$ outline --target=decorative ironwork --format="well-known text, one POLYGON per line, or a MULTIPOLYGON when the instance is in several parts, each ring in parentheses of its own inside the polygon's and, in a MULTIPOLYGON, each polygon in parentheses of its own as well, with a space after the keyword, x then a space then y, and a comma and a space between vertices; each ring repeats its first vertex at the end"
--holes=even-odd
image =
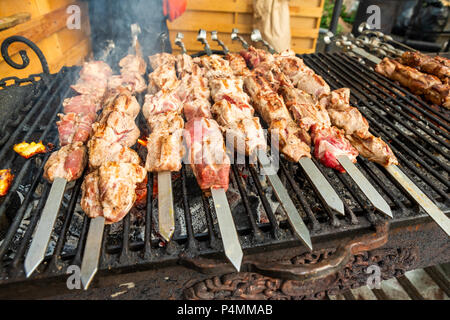
MULTIPOLYGON (((402 275, 413 266, 417 259, 418 250, 416 246, 406 248, 387 248, 379 249, 354 255, 341 271, 317 281, 308 282, 267 277, 256 273, 231 273, 220 276, 216 276, 199 282, 183 291, 186 299, 200 300, 223 299, 227 300, 242 299, 282 300, 295 299, 323 299, 328 294, 333 295, 348 289, 358 287, 365 284, 369 275, 365 272, 368 266, 375 265, 379 266, 381 270, 381 279, 387 279, 402 275)), ((335 253, 336 249, 324 249, 311 253, 307 253, 288 259, 292 265, 317 265, 335 253)))
POLYGON ((44 73, 49 74, 50 73, 47 61, 44 55, 37 45, 30 40, 24 37, 20 36, 13 36, 6 38, 3 42, 1 46, 1 52, 2 56, 8 65, 16 69, 22 69, 26 68, 29 64, 30 60, 26 51, 21 49, 18 54, 21 56, 22 62, 21 64, 14 62, 11 58, 8 52, 9 46, 13 43, 17 42, 21 42, 29 46, 35 53, 39 59, 44 73))

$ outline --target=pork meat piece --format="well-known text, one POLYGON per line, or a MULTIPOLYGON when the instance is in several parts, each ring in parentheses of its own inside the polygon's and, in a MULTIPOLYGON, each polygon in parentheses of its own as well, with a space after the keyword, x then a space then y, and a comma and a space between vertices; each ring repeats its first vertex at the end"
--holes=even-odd
POLYGON ((80 114, 70 112, 66 114, 58 114, 60 120, 56 122, 58 129, 60 141, 61 146, 76 142, 80 142, 85 143, 88 139, 92 131, 92 125, 97 117, 96 113, 80 114))
POLYGON ((222 134, 218 125, 214 120, 203 118, 194 118, 187 122, 185 128, 185 140, 187 144, 189 153, 188 160, 199 185, 202 190, 207 191, 213 188, 219 188, 228 189, 229 181, 230 161, 226 153, 225 146, 222 134))
POLYGON ((311 127, 311 134, 314 144, 314 156, 324 165, 343 173, 345 170, 337 160, 337 156, 343 155, 347 156, 352 162, 356 163, 356 157, 358 156, 358 152, 346 138, 343 131, 338 129, 335 127, 327 127, 327 128, 316 126, 311 127))
POLYGON ((151 117, 161 113, 174 112, 180 113, 183 107, 181 102, 177 95, 173 92, 163 92, 161 91, 154 95, 148 94, 145 97, 145 101, 142 110, 144 116, 148 122, 151 117))
POLYGON ((279 145, 279 150, 289 161, 298 162, 301 158, 306 157, 310 158, 311 157, 309 144, 311 143, 310 137, 306 131, 298 126, 293 120, 289 119, 281 118, 282 119, 277 119, 272 122, 269 129, 273 140, 273 136, 278 137, 279 145))
POLYGON ((239 54, 235 53, 228 53, 225 58, 229 61, 230 67, 233 71, 233 75, 236 77, 241 77, 245 75, 249 72, 245 59, 239 54))
POLYGON ((176 62, 176 57, 173 55, 172 54, 163 52, 164 53, 160 53, 150 56, 149 57, 150 64, 153 70, 154 70, 160 66, 167 64, 171 64, 176 62))
POLYGON ((121 69, 121 74, 137 73, 137 74, 141 75, 145 74, 147 66, 146 62, 140 57, 136 55, 132 55, 130 54, 120 60, 119 65, 121 69))
POLYGON ((295 88, 292 86, 285 85, 280 87, 280 92, 284 99, 286 105, 289 109, 295 120, 299 125, 301 127, 308 131, 315 124, 325 127, 331 126, 330 118, 326 109, 317 103, 317 101, 310 95, 302 90, 295 88))
POLYGON ((136 164, 112 162, 106 162, 94 172, 87 176, 82 186, 82 197, 81 206, 83 210, 89 217, 94 218, 100 216, 105 217, 105 223, 110 224, 120 221, 132 208, 136 199, 136 185, 144 180, 146 176, 146 170, 142 167, 136 164))
POLYGON ((44 166, 44 178, 52 183, 55 178, 62 178, 71 181, 78 179, 82 174, 87 162, 87 148, 80 142, 76 142, 62 147, 59 150, 52 153, 44 166))
POLYGON ((175 62, 163 65, 158 67, 151 73, 149 75, 148 94, 155 94, 161 90, 166 91, 172 91, 176 89, 179 85, 179 81, 176 74, 175 67, 175 62))
POLYGON ((73 97, 64 99, 63 103, 64 113, 71 113, 71 112, 79 114, 85 114, 96 113, 100 109, 100 105, 98 99, 89 95, 78 95, 73 97))
POLYGON ((347 136, 347 138, 358 151, 360 155, 366 158, 371 161, 375 162, 385 167, 391 165, 398 165, 398 161, 391 149, 381 138, 371 135, 365 138, 361 138, 354 135, 347 136))
POLYGON ((235 149, 238 153, 249 156, 256 155, 256 151, 260 149, 265 150, 267 149, 266 138, 258 117, 251 117, 249 118, 243 118, 234 122, 221 122, 219 119, 218 122, 225 136, 226 145, 229 150, 235 149))
POLYGON ((184 149, 182 141, 183 139, 183 129, 172 130, 170 131, 155 131, 151 133, 147 140, 147 147, 148 151, 146 163, 146 169, 150 172, 173 171, 181 171, 182 159, 184 155, 184 149))

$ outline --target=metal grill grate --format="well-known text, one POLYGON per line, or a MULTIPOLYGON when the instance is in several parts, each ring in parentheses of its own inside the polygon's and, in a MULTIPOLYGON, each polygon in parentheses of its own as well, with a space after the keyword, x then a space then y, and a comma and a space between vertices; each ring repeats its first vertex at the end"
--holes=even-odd
MULTIPOLYGON (((374 133, 389 142, 409 177, 447 213, 449 208, 449 173, 448 117, 344 54, 315 54, 304 56, 305 61, 334 88, 348 86, 352 91, 352 101, 368 120, 374 133)), ((61 72, 50 77, 46 84, 42 81, 24 106, 23 117, 8 124, 9 132, 0 142, 0 163, 3 168, 13 168, 15 179, 10 191, 0 204, 0 268, 0 284, 24 281, 23 260, 51 185, 42 179, 43 165, 50 154, 40 155, 25 161, 12 151, 13 144, 26 140, 42 140, 46 143, 57 144, 56 116, 62 109, 61 101, 70 94, 69 85, 76 80, 78 68, 64 68, 61 72)), ((153 174, 148 175, 147 207, 135 209, 120 222, 105 228, 99 267, 100 272, 134 270, 161 267, 179 262, 180 257, 209 257, 224 260, 223 249, 210 200, 201 193, 188 166, 183 166, 179 176, 174 182, 174 192, 176 203, 176 230, 173 240, 167 245, 161 244, 156 233, 157 213, 153 190, 155 186, 153 174)), ((327 209, 315 192, 299 165, 281 160, 279 175, 310 231, 313 243, 330 236, 349 234, 361 230, 368 230, 386 219, 376 211, 348 177, 316 163, 344 202, 346 217, 341 217, 327 209)), ((245 254, 301 245, 300 241, 294 238, 284 215, 267 185, 260 178, 257 167, 232 165, 229 198, 240 241, 245 254)), ((55 277, 65 274, 69 265, 80 265, 86 239, 89 219, 83 215, 79 206, 82 177, 67 188, 45 261, 32 276, 30 280, 55 277)), ((422 218, 426 216, 378 165, 359 158, 357 166, 388 202, 394 214, 393 223, 422 218)), ((139 119, 139 127, 145 132, 145 122, 141 115, 139 119)), ((138 100, 142 104, 142 95, 138 100)))

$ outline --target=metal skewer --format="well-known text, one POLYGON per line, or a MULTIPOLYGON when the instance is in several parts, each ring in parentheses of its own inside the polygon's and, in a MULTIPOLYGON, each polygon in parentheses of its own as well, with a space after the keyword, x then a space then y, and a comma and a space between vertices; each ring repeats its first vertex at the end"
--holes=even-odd
MULTIPOLYGON (((243 257, 243 252, 239 240, 234 222, 225 191, 224 189, 210 189, 213 200, 218 223, 226 257, 233 265, 239 273, 240 269, 243 257)), ((199 41, 203 44, 208 55, 212 54, 206 39, 207 34, 205 30, 201 29, 198 34, 197 39, 199 41)))
POLYGON ((267 41, 263 39, 259 29, 254 29, 251 34, 251 40, 254 42, 262 42, 262 43, 268 50, 271 54, 275 54, 276 52, 276 51, 267 41))
POLYGON ((64 194, 67 180, 62 178, 55 178, 51 187, 51 189, 38 224, 31 244, 24 262, 24 265, 26 277, 30 276, 44 259, 47 248, 54 225, 58 213, 61 205, 62 198, 64 194))
POLYGON ((237 28, 233 28, 232 30, 231 37, 232 41, 238 40, 241 44, 246 51, 249 47, 249 45, 242 36, 239 35, 239 30, 237 28))
MULTIPOLYGON (((286 189, 273 168, 265 150, 258 149, 256 153, 258 160, 262 167, 262 171, 266 176, 278 200, 286 214, 289 222, 293 229, 295 235, 312 251, 312 244, 309 231, 300 216, 286 189)), ((223 48, 225 53, 229 52, 228 48, 225 45, 218 37, 216 31, 212 31, 212 39, 218 42, 221 47, 223 48)))
POLYGON ((204 46, 205 51, 208 56, 209 56, 213 53, 212 52, 207 40, 207 34, 206 30, 202 29, 200 29, 197 36, 197 41, 201 42, 204 46))
POLYGON ((413 183, 401 170, 397 165, 391 165, 386 167, 386 171, 401 185, 406 192, 410 194, 413 198, 442 229, 450 237, 450 219, 413 183))
POLYGON ((183 37, 184 39, 184 34, 180 32, 178 32, 175 39, 174 43, 181 48, 181 53, 184 54, 187 52, 187 51, 183 42, 182 41, 183 37))
POLYGON ((258 160, 262 167, 262 173, 265 174, 279 202, 286 214, 289 222, 293 229, 295 235, 312 251, 312 243, 309 231, 300 216, 286 189, 278 176, 275 172, 265 150, 258 149, 257 156, 258 160))
POLYGON ((224 43, 223 41, 218 38, 218 32, 216 31, 211 31, 211 38, 212 40, 217 42, 223 49, 225 55, 229 53, 229 49, 228 48, 224 43))
POLYGON ((81 280, 84 290, 87 290, 97 271, 98 271, 98 267, 102 244, 105 222, 105 217, 96 217, 98 218, 91 219, 83 256, 81 267, 81 280))

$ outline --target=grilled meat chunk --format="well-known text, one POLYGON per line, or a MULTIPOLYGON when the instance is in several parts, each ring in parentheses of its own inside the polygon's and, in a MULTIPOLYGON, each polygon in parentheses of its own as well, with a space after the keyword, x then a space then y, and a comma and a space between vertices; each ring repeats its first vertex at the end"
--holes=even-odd
POLYGON ((68 114, 69 113, 85 114, 96 113, 100 109, 100 105, 97 98, 90 95, 78 95, 70 98, 66 98, 63 102, 64 113, 68 114))
POLYGON ((385 58, 376 66, 375 71, 383 75, 392 80, 397 81, 403 86, 409 89, 412 93, 425 96, 424 97, 429 101, 435 104, 440 105, 450 110, 450 87, 448 84, 444 84, 435 76, 423 73, 413 68, 404 65, 392 59, 385 58))
POLYGON ((293 120, 284 118, 279 118, 272 121, 269 128, 271 135, 275 135, 278 137, 279 145, 279 151, 284 154, 287 159, 294 162, 298 162, 301 158, 306 157, 310 158, 311 157, 309 144, 311 143, 310 137, 306 131, 298 126, 293 120))
POLYGON ((408 66, 416 68, 420 71, 429 74, 434 75, 442 80, 447 80, 448 77, 450 77, 450 67, 443 64, 437 59, 426 55, 419 52, 413 52, 405 51, 401 57, 401 63, 408 66))
POLYGON ((181 102, 175 93, 171 92, 167 92, 159 91, 158 93, 153 95, 149 94, 145 95, 145 101, 142 110, 144 117, 150 122, 150 118, 161 113, 174 112, 180 113, 183 106, 181 102))
POLYGON ((219 126, 214 120, 205 118, 194 118, 186 123, 185 129, 185 138, 189 151, 189 162, 199 185, 202 190, 207 191, 213 188, 219 188, 228 189, 229 181, 230 161, 226 153, 224 141, 219 126))
POLYGON ((309 131, 312 125, 316 124, 323 127, 327 127, 331 126, 330 118, 326 109, 317 103, 317 102, 312 96, 301 90, 288 85, 284 85, 280 87, 280 91, 284 99, 286 105, 289 109, 295 120, 299 125, 307 131, 309 131))
POLYGON ((81 206, 83 210, 89 217, 94 218, 100 216, 105 216, 105 222, 109 224, 120 221, 129 212, 133 206, 136 198, 135 190, 137 184, 142 182, 146 176, 146 172, 144 168, 136 164, 112 162, 106 162, 93 172, 87 175, 82 185, 82 195, 81 206))
POLYGON ((391 149, 381 138, 374 136, 370 134, 370 135, 364 138, 359 137, 354 135, 348 135, 347 138, 363 157, 365 157, 369 160, 380 164, 381 165, 386 167, 390 165, 398 165, 398 161, 391 149))
POLYGON ((343 131, 338 129, 335 127, 321 127, 314 125, 311 129, 311 136, 314 142, 314 155, 323 165, 337 170, 341 172, 345 172, 345 170, 340 164, 337 159, 338 156, 343 155, 347 156, 352 162, 356 163, 356 157, 358 156, 358 152, 345 137, 343 131))
POLYGON ((81 176, 87 161, 87 150, 82 142, 77 142, 63 146, 60 150, 52 153, 44 166, 44 178, 52 183, 55 178, 62 178, 68 181, 72 181, 77 179, 81 176))
POLYGON ((230 65, 230 67, 233 71, 233 75, 236 77, 241 77, 245 75, 249 72, 245 59, 239 54, 235 53, 228 53, 226 56, 226 60, 228 60, 230 65))
POLYGON ((172 91, 176 89, 179 85, 179 81, 176 74, 175 67, 175 62, 167 63, 158 67, 149 75, 148 94, 155 94, 159 91, 163 90, 164 91, 172 91))
POLYGON ((97 116, 95 113, 79 114, 71 112, 66 114, 58 114, 60 121, 56 122, 58 129, 60 141, 61 146, 76 142, 80 142, 85 143, 88 139, 92 131, 92 126, 97 116))

